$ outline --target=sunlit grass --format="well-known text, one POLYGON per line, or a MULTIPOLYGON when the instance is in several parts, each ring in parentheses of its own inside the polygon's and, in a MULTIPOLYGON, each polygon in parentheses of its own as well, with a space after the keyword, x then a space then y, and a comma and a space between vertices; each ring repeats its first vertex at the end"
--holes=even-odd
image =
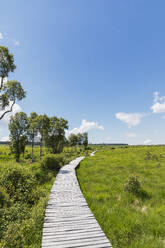
POLYGON ((165 147, 161 146, 156 146, 154 147, 139 147, 119 148, 113 149, 105 147, 105 149, 96 153, 95 157, 88 158, 81 162, 81 164, 77 171, 79 181, 83 192, 89 205, 107 236, 110 240, 114 248, 158 248, 165 247, 165 178, 165 147), (138 194, 126 192, 124 190, 124 185, 128 180, 131 175, 136 175, 140 183, 143 194, 138 194))

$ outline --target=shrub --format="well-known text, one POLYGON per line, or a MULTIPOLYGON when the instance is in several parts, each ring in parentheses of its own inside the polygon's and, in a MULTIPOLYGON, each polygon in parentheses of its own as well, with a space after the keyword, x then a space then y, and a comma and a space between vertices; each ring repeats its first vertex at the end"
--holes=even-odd
POLYGON ((143 159, 147 160, 151 160, 152 159, 152 155, 151 152, 147 151, 145 155, 145 158, 143 159))
POLYGON ((12 248, 14 247, 19 248, 17 247, 21 248, 24 248, 25 246, 25 239, 20 231, 21 227, 21 224, 15 223, 11 223, 8 228, 8 229, 5 234, 4 240, 2 242, 2 247, 5 248, 12 248))
POLYGON ((26 153, 25 158, 26 159, 31 159, 32 157, 33 156, 29 153, 26 153))
POLYGON ((43 170, 43 167, 42 169, 41 165, 36 164, 34 168, 34 165, 32 169, 36 180, 38 184, 44 184, 46 182, 50 182, 52 180, 53 176, 53 175, 52 171, 43 170))
POLYGON ((159 156, 155 154, 150 153, 152 152, 147 151, 145 155, 145 158, 143 159, 148 160, 152 160, 159 161, 160 158, 162 158, 162 155, 159 156))
POLYGON ((27 203, 31 204, 31 202, 30 195, 37 182, 36 181, 34 176, 26 169, 15 166, 16 167, 11 167, 7 170, 4 171, 6 172, 2 175, 1 176, 0 180, 0 184, 4 187, 9 195, 14 201, 14 202, 19 201, 23 201, 27 203))
POLYGON ((0 208, 3 208, 5 206, 9 206, 10 205, 10 201, 9 196, 1 186, 0 189, 0 208))
MULTIPOLYGON (((9 225, 5 225, 6 229, 0 243, 0 247, 7 248, 28 248, 41 247, 41 242, 42 230, 44 218, 44 214, 47 200, 49 200, 46 198, 48 197, 44 198, 41 197, 40 201, 31 208, 30 209, 26 209, 26 213, 23 219, 10 220, 10 222, 6 223, 9 225)), ((16 210, 17 208, 20 213, 22 211, 21 210, 18 206, 14 209, 16 210)), ((19 218, 19 213, 18 216, 19 218)))
MULTIPOLYGON (((87 146, 86 150, 93 150, 93 148, 89 146, 87 146)), ((81 151, 81 150, 80 149, 80 151, 81 151)))
POLYGON ((133 176, 135 175, 131 176, 130 176, 127 183, 124 185, 124 191, 126 191, 130 193, 134 193, 134 194, 138 193, 141 188, 140 182, 138 180, 137 176, 133 176))
POLYGON ((63 156, 60 154, 48 154, 50 155, 46 155, 43 159, 41 163, 42 168, 44 169, 53 170, 57 172, 58 170, 59 172, 60 166, 62 166, 64 163, 64 156, 63 156))

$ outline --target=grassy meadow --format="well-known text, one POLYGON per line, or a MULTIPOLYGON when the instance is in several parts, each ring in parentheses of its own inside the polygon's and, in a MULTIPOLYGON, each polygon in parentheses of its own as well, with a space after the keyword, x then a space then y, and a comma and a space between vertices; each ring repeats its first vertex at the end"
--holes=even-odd
POLYGON ((89 205, 100 225, 112 244, 113 248, 161 248, 165 247, 165 146, 132 146, 128 147, 105 147, 96 153, 94 157, 89 157, 82 161, 77 171, 77 173, 81 188, 89 205))
POLYGON ((42 231, 44 218, 45 207, 49 196, 50 190, 60 167, 78 156, 84 155, 88 155, 90 151, 84 151, 83 148, 75 147, 77 148, 64 148, 64 151, 59 155, 50 155, 49 151, 45 148, 43 148, 43 157, 41 161, 39 159, 39 147, 34 147, 34 156, 35 162, 31 164, 31 147, 26 147, 24 156, 21 155, 20 163, 15 162, 15 158, 10 152, 9 146, 1 145, 0 148, 0 248, 40 248, 41 246, 42 231))

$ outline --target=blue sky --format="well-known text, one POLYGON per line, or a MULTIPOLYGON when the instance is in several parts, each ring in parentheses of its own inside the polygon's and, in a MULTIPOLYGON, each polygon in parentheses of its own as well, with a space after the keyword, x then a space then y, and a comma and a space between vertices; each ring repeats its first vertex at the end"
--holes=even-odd
MULTIPOLYGON (((34 111, 40 114, 44 113, 65 117, 69 122, 69 132, 89 131, 89 141, 94 142, 125 142, 131 144, 165 143, 165 100, 162 96, 165 96, 165 17, 164 13, 165 5, 164 0, 155 1, 151 0, 45 0, 26 1, 16 0, 11 1, 7 0, 1 2, 0 29, 0 44, 9 47, 10 51, 14 53, 17 69, 10 75, 9 79, 15 79, 21 82, 27 93, 27 97, 17 105, 15 111, 22 109, 27 113, 34 111)), ((9 117, 0 122, 0 138, 8 136, 7 125, 9 117)))

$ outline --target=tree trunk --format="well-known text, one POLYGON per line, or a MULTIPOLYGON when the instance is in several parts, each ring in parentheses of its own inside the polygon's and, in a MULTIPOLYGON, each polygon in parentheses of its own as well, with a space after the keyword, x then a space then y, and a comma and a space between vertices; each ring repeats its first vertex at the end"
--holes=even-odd
POLYGON ((33 153, 34 142, 34 138, 32 141, 32 164, 34 162, 33 153))
POLYGON ((20 153, 19 144, 17 144, 16 151, 16 155, 15 153, 16 157, 16 162, 19 162, 20 160, 20 153))
POLYGON ((41 161, 42 151, 42 139, 41 137, 40 144, 40 159, 41 161))

